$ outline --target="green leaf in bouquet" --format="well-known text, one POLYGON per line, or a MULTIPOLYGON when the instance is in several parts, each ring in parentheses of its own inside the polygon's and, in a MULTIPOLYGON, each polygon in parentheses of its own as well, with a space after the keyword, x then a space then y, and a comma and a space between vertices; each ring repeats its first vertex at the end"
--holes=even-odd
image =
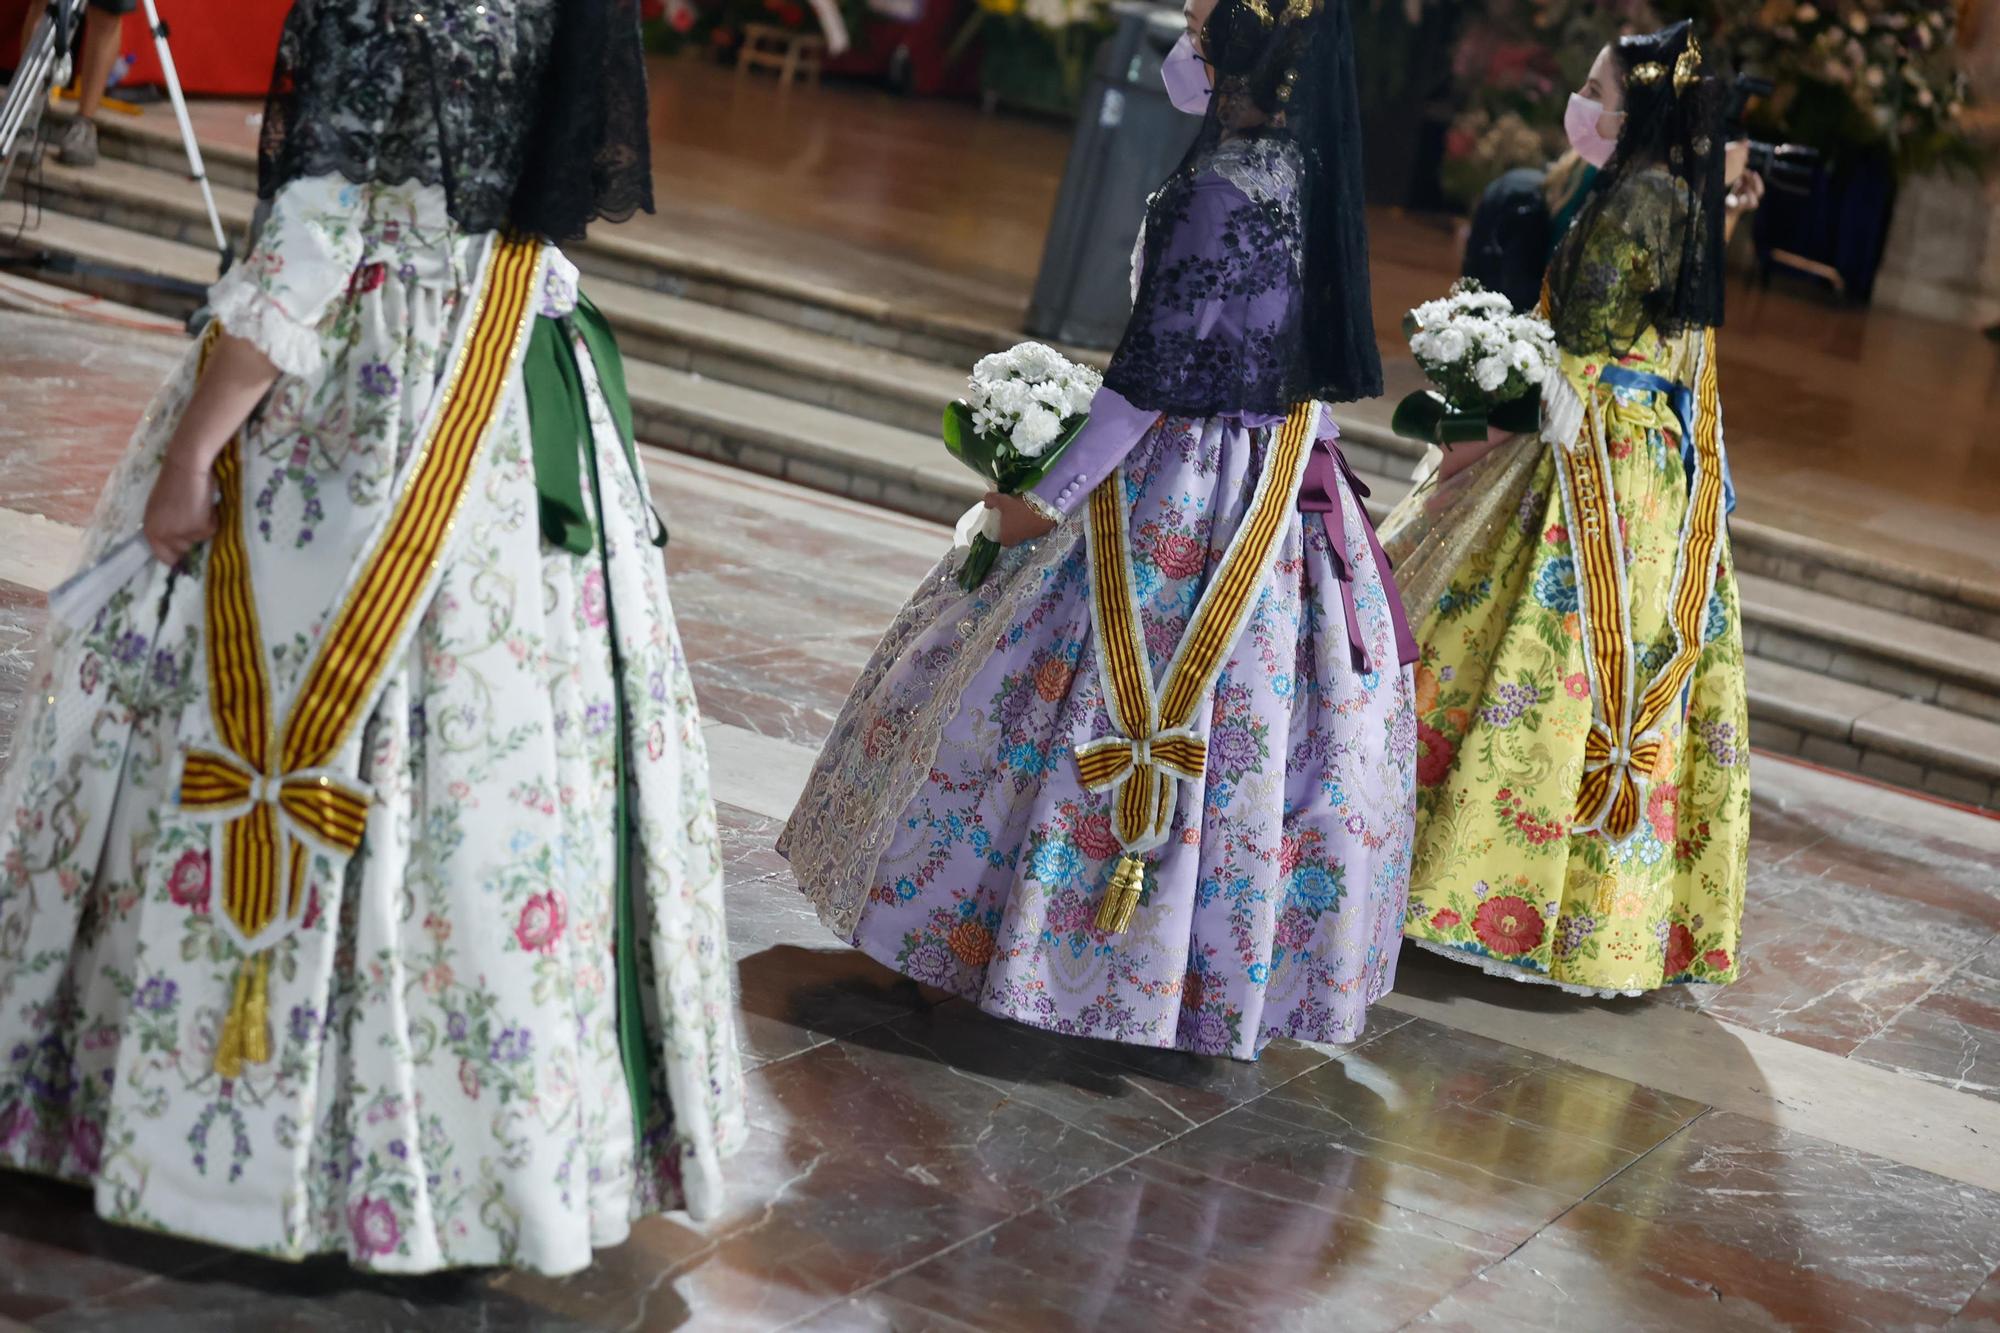
POLYGON ((1493 427, 1515 434, 1537 431, 1541 426, 1541 398, 1539 392, 1531 391, 1491 407, 1486 414, 1488 423, 1493 427))
POLYGON ((1436 390, 1420 390, 1407 395, 1398 405, 1392 418, 1392 429, 1397 435, 1442 447, 1486 439, 1489 415, 1483 408, 1468 411, 1456 409, 1436 390))
POLYGON ((998 442, 978 432, 973 425, 971 408, 963 401, 952 401, 944 410, 942 425, 942 439, 949 453, 990 484, 997 485, 996 458, 998 442))

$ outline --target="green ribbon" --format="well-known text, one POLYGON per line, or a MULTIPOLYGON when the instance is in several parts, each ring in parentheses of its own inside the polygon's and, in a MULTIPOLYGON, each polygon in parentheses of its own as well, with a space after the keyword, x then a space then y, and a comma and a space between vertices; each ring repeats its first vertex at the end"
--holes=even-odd
MULTIPOLYGON (((523 368, 530 418, 531 445, 539 502, 540 527, 547 542, 579 556, 590 553, 594 544, 593 524, 584 504, 581 460, 589 453, 590 427, 583 378, 576 357, 576 335, 582 336, 642 498, 649 492, 637 457, 633 417, 621 357, 608 321, 586 297, 581 296, 573 315, 535 320, 523 368)), ((655 547, 664 547, 669 539, 664 522, 648 501, 649 538, 655 547)))
MULTIPOLYGON (((590 513, 602 513, 604 502, 583 380, 574 345, 578 334, 590 356, 642 499, 648 491, 636 454, 633 420, 621 359, 607 321, 587 299, 581 298, 572 318, 537 318, 523 365, 541 526, 545 540, 577 556, 595 553, 606 570, 606 629, 610 644, 614 690, 615 965, 618 1039, 632 1106, 635 1148, 645 1136, 652 1110, 652 1051, 646 1036, 633 861, 639 838, 632 811, 625 659, 620 649, 617 611, 608 574, 610 551, 590 513), (582 499, 586 464, 592 506, 587 510, 582 499)), ((665 546, 668 537, 664 523, 647 500, 653 546, 665 546)))
POLYGON ((1392 417, 1393 434, 1446 448, 1456 444, 1486 440, 1489 426, 1511 433, 1531 432, 1539 427, 1540 395, 1532 392, 1488 408, 1460 409, 1435 390, 1420 390, 1407 395, 1398 405, 1392 417))

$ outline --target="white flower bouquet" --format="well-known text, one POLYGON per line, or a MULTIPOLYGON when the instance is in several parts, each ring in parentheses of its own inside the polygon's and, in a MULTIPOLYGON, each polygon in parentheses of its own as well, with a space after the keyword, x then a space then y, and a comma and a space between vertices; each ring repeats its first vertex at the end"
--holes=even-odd
POLYGON ((1403 325, 1416 361, 1435 388, 1408 395, 1397 408, 1392 425, 1398 434, 1443 446, 1486 438, 1490 427, 1512 432, 1536 428, 1539 410, 1539 389, 1555 369, 1558 355, 1552 329, 1542 317, 1516 313, 1506 295, 1486 290, 1472 279, 1461 279, 1446 297, 1422 304, 1407 314, 1403 325))
MULTIPOLYGON (((982 358, 975 366, 964 398, 949 405, 944 413, 943 438, 948 450, 999 492, 1018 495, 1040 481, 1085 422, 1102 377, 1091 367, 1078 365, 1042 344, 1024 341, 1009 350, 982 358)), ((980 509, 968 514, 960 534, 976 527, 959 581, 966 589, 976 588, 989 571, 1000 550, 993 531, 998 511, 980 509)))

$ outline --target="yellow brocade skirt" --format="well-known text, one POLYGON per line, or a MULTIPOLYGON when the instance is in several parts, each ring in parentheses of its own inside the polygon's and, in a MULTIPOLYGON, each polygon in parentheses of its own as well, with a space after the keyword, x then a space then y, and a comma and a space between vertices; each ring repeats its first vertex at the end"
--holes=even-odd
MULTIPOLYGON (((1424 483, 1385 525, 1384 542, 1398 572, 1423 651, 1415 674, 1419 739, 1417 838, 1405 935, 1420 945, 1510 976, 1593 992, 1634 993, 1669 984, 1734 980, 1747 867, 1750 797, 1745 675, 1737 592, 1725 533, 1685 706, 1671 711, 1636 830, 1621 841, 1574 829, 1593 709, 1573 554, 1553 447, 1524 436, 1495 449, 1444 485, 1424 483)), ((1674 646, 1668 611, 1690 494, 1675 415, 1662 395, 1594 387, 1595 367, 1565 356, 1565 377, 1600 404, 1624 552, 1631 645, 1641 680, 1667 660, 1674 646)), ((1649 337, 1624 365, 1674 378, 1681 349, 1649 337)))

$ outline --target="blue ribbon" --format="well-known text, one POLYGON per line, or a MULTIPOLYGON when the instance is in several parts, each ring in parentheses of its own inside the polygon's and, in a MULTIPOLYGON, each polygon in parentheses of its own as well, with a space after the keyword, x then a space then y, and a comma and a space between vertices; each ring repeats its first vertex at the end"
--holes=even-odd
MULTIPOLYGON (((1653 373, 1616 365, 1603 367, 1599 382, 1618 388, 1657 393, 1666 396, 1680 425, 1680 447, 1687 483, 1690 489, 1696 464, 1694 437, 1696 406, 1694 391, 1688 386, 1653 373)), ((1726 455, 1718 437, 1718 451, 1721 458, 1725 516, 1733 512, 1738 502, 1726 455)))

